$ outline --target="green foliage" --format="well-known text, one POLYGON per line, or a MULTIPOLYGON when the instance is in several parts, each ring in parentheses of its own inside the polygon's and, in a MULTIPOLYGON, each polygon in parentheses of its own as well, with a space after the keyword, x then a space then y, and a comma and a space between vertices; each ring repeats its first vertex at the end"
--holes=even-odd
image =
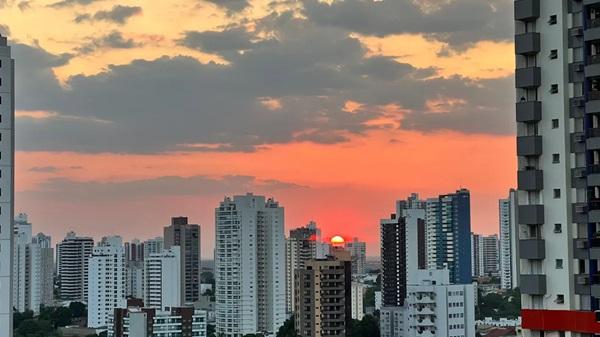
POLYGON ((33 311, 29 310, 22 313, 18 312, 14 312, 13 317, 13 329, 17 329, 21 323, 22 322, 26 320, 29 320, 33 318, 33 311))
POLYGON ((375 288, 371 287, 368 287, 363 296, 363 301, 365 309, 366 308, 371 307, 375 307, 375 288))
POLYGON ((292 316, 291 318, 285 321, 283 327, 282 325, 277 333, 276 337, 296 337, 300 336, 296 333, 295 328, 294 317, 292 316))
POLYGON ((519 288, 505 292, 507 293, 501 294, 491 293, 485 296, 479 295, 479 300, 476 312, 476 319, 483 319, 486 317, 491 317, 494 319, 504 318, 515 319, 520 316, 521 306, 521 297, 519 288))
POLYGON ((47 320, 35 319, 28 319, 21 321, 17 329, 15 329, 14 334, 15 337, 59 337, 60 335, 53 326, 52 322, 47 320))
POLYGON ((75 318, 86 317, 87 315, 86 305, 80 302, 71 302, 69 305, 69 309, 71 310, 72 316, 73 317, 75 318))
POLYGON ((216 337, 215 330, 216 330, 215 325, 211 324, 207 324, 207 337, 216 337))
POLYGON ((41 310, 39 317, 40 320, 47 320, 53 323, 54 328, 63 327, 71 324, 72 314, 71 309, 64 307, 46 307, 41 310))
POLYGON ((379 323, 377 318, 371 315, 365 315, 362 320, 358 321, 359 320, 352 320, 351 330, 349 336, 350 337, 380 337, 379 323))

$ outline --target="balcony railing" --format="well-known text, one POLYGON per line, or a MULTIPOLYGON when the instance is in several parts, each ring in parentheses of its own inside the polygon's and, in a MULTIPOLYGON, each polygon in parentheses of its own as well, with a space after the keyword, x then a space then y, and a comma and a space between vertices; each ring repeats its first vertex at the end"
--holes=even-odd
POLYGON ((600 18, 596 18, 594 19, 590 19, 588 22, 588 28, 595 28, 600 27, 600 18))
POLYGON ((600 164, 596 164, 588 167, 587 170, 589 174, 596 174, 600 173, 600 164))
POLYGON ((600 90, 591 90, 590 92, 589 90, 588 96, 589 100, 600 100, 600 90))
POLYGON ((589 138, 596 137, 600 137, 600 128, 591 128, 586 130, 586 133, 589 138))

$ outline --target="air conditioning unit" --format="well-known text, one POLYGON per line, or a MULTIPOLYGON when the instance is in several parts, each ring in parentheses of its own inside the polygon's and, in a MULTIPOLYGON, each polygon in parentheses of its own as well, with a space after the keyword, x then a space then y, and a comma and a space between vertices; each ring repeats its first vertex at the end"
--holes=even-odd
POLYGON ((584 65, 582 63, 578 63, 573 65, 575 66, 573 67, 575 72, 583 72, 584 70, 584 65))
POLYGON ((575 136, 574 137, 576 142, 581 142, 579 143, 585 142, 585 135, 583 134, 575 134, 575 136))
POLYGON ((577 28, 573 28, 571 31, 571 36, 574 37, 579 37, 583 36, 583 28, 579 27, 577 28))
POLYGON ((577 278, 577 284, 580 285, 589 285, 590 281, 590 276, 588 275, 579 275, 577 278))
POLYGON ((576 212, 579 213, 585 213, 586 211, 586 206, 582 205, 577 205, 575 208, 576 212))
POLYGON ((576 248, 579 249, 587 249, 588 245, 588 242, 586 241, 578 240, 580 241, 576 241, 576 248))
POLYGON ((584 178, 585 176, 585 171, 583 170, 576 170, 574 175, 575 175, 576 178, 584 178))

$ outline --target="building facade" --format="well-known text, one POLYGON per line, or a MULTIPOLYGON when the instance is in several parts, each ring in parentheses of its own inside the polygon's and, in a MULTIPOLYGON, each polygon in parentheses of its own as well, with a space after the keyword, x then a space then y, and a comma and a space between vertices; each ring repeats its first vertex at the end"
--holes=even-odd
POLYGON ((481 236, 481 248, 480 250, 483 262, 482 267, 484 274, 490 276, 499 276, 499 251, 498 234, 493 235, 485 236, 481 236))
POLYGON ((600 38, 598 23, 600 0, 564 1, 518 0, 514 2, 516 69, 515 73, 518 171, 518 209, 520 274, 519 285, 522 295, 523 336, 587 336, 600 331, 594 312, 599 309, 600 291, 598 273, 598 237, 600 218, 600 182, 598 178, 600 159, 600 79, 598 69, 600 38))
POLYGON ((499 254, 500 280, 502 289, 512 289, 518 286, 518 270, 519 265, 518 254, 518 242, 517 210, 518 203, 516 190, 511 189, 509 193, 508 198, 499 200, 499 254))
POLYGON ((172 307, 165 310, 158 310, 155 308, 144 307, 142 301, 133 299, 128 301, 126 308, 115 308, 111 317, 108 329, 108 337, 169 337, 173 336, 190 337, 207 337, 207 315, 205 311, 195 309, 191 307, 172 307))
POLYGON ((471 249, 470 192, 464 188, 453 193, 440 196, 436 198, 428 199, 426 205, 427 239, 428 269, 448 269, 450 273, 450 281, 455 284, 470 284, 472 278, 471 249))
POLYGON ((151 254, 156 253, 160 253, 163 251, 164 247, 164 238, 162 237, 155 237, 157 238, 149 239, 143 242, 144 252, 143 250, 144 255, 144 259, 145 258, 151 254))
POLYGON ((95 243, 91 237, 77 237, 74 232, 69 232, 60 244, 57 245, 57 268, 59 281, 60 299, 64 301, 78 301, 87 303, 88 295, 88 266, 90 257, 95 243))
POLYGON ((262 333, 268 336, 273 336, 286 319, 286 279, 284 219, 284 209, 275 200, 251 194, 224 199, 215 210, 216 234, 215 262, 216 300, 216 335, 237 337, 245 334, 262 333))
POLYGON ((102 328, 107 327, 114 308, 122 306, 126 298, 126 286, 125 253, 121 237, 117 236, 103 238, 93 250, 89 262, 88 283, 89 287, 87 305, 88 303, 88 327, 93 328, 102 328))
POLYGON ((296 332, 300 337, 320 337, 329 336, 344 337, 348 336, 351 327, 352 309, 352 281, 351 258, 350 253, 344 250, 336 249, 331 256, 325 259, 316 259, 308 262, 306 268, 295 270, 295 301, 294 320, 296 332))
POLYGON ((366 274, 366 243, 358 240, 358 238, 354 238, 352 242, 346 242, 345 245, 346 250, 350 251, 352 258, 352 274, 356 276, 362 275, 366 274))
POLYGON ((363 298, 367 288, 366 285, 360 282, 352 282, 351 287, 351 318, 357 320, 362 320, 364 316, 364 303, 363 298))
POLYGON ((320 231, 314 222, 310 222, 307 226, 294 229, 290 231, 290 236, 286 240, 286 309, 289 315, 293 313, 294 303, 294 271, 297 269, 304 269, 307 262, 315 258, 317 254, 317 246, 320 239, 320 231))
POLYGON ((472 277, 476 278, 484 276, 484 272, 482 267, 483 265, 483 255, 481 252, 481 235, 475 233, 471 233, 471 253, 472 273, 472 277))
POLYGON ((171 219, 171 225, 164 228, 164 247, 168 249, 174 246, 180 246, 181 260, 182 267, 181 270, 182 275, 181 280, 184 293, 184 298, 186 303, 192 303, 199 300, 201 295, 200 291, 201 255, 201 233, 200 226, 196 224, 188 224, 188 217, 176 217, 171 219))
POLYGON ((4 154, 0 158, 0 187, 2 191, 0 198, 0 298, 6 299, 0 302, 0 335, 12 337, 12 316, 13 312, 12 287, 12 251, 13 242, 14 192, 14 101, 15 94, 14 89, 14 61, 11 56, 11 49, 7 42, 7 38, 0 35, 0 117, 0 153, 4 154))
POLYGON ((161 253, 154 253, 147 257, 144 262, 145 268, 143 293, 144 293, 143 299, 147 307, 156 308, 162 310, 166 307, 178 307, 183 305, 184 301, 184 294, 181 285, 181 255, 179 246, 174 246, 169 249, 165 250, 161 253))

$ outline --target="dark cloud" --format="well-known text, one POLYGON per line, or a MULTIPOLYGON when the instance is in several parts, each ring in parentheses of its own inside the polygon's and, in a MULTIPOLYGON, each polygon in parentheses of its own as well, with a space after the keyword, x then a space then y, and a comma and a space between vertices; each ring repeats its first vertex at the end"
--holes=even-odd
POLYGON ((86 21, 107 21, 119 24, 125 24, 128 19, 134 16, 142 14, 142 8, 137 6, 130 6, 116 5, 110 10, 103 11, 99 11, 92 15, 90 14, 81 14, 75 17, 75 22, 79 23, 86 21))
POLYGON ((33 190, 19 193, 23 195, 29 195, 40 199, 50 198, 54 200, 71 201, 83 200, 90 201, 101 201, 114 200, 122 198, 129 200, 152 197, 195 196, 219 194, 223 195, 244 193, 248 191, 278 191, 286 189, 298 189, 306 187, 290 183, 274 180, 260 180, 251 176, 234 175, 217 178, 202 176, 181 177, 177 176, 165 176, 151 179, 117 182, 76 181, 65 178, 52 178, 43 182, 33 190))
POLYGON ((303 0, 305 15, 311 20, 321 25, 338 27, 363 34, 378 36, 405 33, 424 34, 431 38, 449 43, 453 49, 463 49, 473 43, 484 40, 510 40, 513 33, 511 16, 514 1, 506 0, 471 0, 437 1, 431 2, 427 10, 423 9, 424 2, 408 0, 354 0, 336 1, 328 3, 317 0, 303 0))
POLYGON ((53 166, 37 166, 29 169, 30 172, 41 173, 54 173, 60 171, 60 168, 53 166))
POLYGON ((81 5, 83 6, 91 4, 101 0, 64 0, 52 4, 48 6, 55 8, 61 8, 68 7, 76 5, 81 5))
POLYGON ((18 3, 18 6, 19 10, 24 11, 31 9, 31 1, 22 1, 18 3))
POLYGON ((204 1, 215 4, 216 5, 222 8, 223 8, 230 14, 236 13, 241 11, 245 9, 250 6, 250 2, 247 0, 204 0, 204 1))
POLYGON ((85 44, 78 48, 78 52, 82 54, 87 54, 92 53, 99 49, 132 49, 140 45, 130 38, 124 38, 121 32, 114 31, 106 35, 99 38, 94 38, 89 42, 85 44))
POLYGON ((270 15, 256 23, 254 32, 232 26, 221 32, 188 32, 179 43, 193 48, 223 55, 230 64, 201 63, 192 57, 163 57, 153 61, 137 60, 129 64, 109 67, 100 74, 72 76, 61 87, 50 69, 68 60, 68 55, 56 56, 39 49, 21 45, 14 46, 17 61, 18 91, 28 95, 17 95, 17 108, 21 110, 45 110, 59 113, 45 119, 21 118, 17 119, 17 147, 21 150, 144 153, 168 151, 252 151, 268 145, 300 141, 309 141, 327 144, 346 141, 349 135, 361 135, 373 127, 368 122, 382 118, 393 119, 406 128, 430 131, 449 129, 470 133, 513 133, 509 79, 475 80, 460 77, 436 78, 434 69, 419 69, 383 56, 370 57, 360 42, 342 28, 320 26, 289 13, 270 15), (428 111, 431 100, 464 101, 445 114, 428 111), (352 114, 343 110, 347 100, 359 101, 363 106, 352 114), (402 112, 390 112, 382 107, 396 104, 402 112))

